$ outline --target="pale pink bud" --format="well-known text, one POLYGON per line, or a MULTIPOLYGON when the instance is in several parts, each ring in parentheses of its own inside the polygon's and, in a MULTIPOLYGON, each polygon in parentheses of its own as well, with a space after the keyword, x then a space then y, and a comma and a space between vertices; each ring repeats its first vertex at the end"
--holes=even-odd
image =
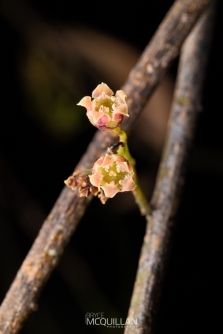
POLYGON ((89 176, 91 184, 97 188, 99 192, 103 190, 104 195, 108 198, 114 197, 118 192, 133 191, 136 186, 134 182, 134 172, 132 167, 130 163, 123 157, 119 155, 115 154, 107 154, 97 160, 94 165, 92 171, 92 175, 89 176))
POLYGON ((103 83, 98 85, 92 94, 93 99, 89 96, 85 97, 77 104, 84 107, 87 109, 87 116, 92 124, 102 131, 111 130, 119 127, 123 120, 125 116, 128 116, 128 108, 126 102, 126 94, 121 90, 117 90, 115 97, 113 91, 105 84, 103 83))

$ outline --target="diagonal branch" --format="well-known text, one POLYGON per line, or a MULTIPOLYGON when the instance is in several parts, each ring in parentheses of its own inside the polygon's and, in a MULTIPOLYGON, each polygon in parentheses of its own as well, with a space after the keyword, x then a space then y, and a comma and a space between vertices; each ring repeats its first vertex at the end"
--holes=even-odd
POLYGON ((163 156, 160 166, 154 193, 152 199, 152 205, 153 209, 151 215, 147 217, 147 229, 141 253, 135 285, 128 317, 137 319, 138 325, 137 329, 133 327, 126 327, 125 334, 137 333, 138 334, 153 333, 154 323, 163 275, 171 236, 171 232, 174 222, 184 181, 184 175, 188 152, 190 148, 194 133, 198 113, 200 109, 201 92, 207 60, 213 19, 213 6, 201 18, 183 45, 171 114, 169 124, 169 128, 163 156))
MULTIPOLYGON (((17 333, 30 313, 36 308, 36 302, 41 290, 58 262, 65 247, 83 215, 89 200, 85 198, 78 198, 77 193, 65 187, 54 206, 54 207, 44 223, 31 249, 23 263, 2 304, 0 310, 0 333, 17 333)), ((124 125, 126 130, 128 130, 137 117, 153 91, 157 83, 161 81, 169 66, 179 53, 181 45, 197 20, 203 11, 212 0, 178 0, 174 4, 156 33, 152 41, 143 54, 136 66, 131 73, 123 89, 127 93, 130 117, 124 125)), ((114 140, 112 136, 106 133, 96 133, 96 134, 86 153, 81 160, 77 168, 90 168, 94 162, 114 140)))

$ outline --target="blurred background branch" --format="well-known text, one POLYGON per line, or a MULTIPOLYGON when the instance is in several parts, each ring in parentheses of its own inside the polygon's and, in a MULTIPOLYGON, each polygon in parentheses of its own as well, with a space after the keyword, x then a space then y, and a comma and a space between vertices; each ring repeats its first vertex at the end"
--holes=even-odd
POLYGON ((182 48, 179 65, 178 73, 169 123, 167 137, 155 187, 152 199, 152 211, 151 216, 147 216, 147 230, 145 235, 135 284, 128 316, 130 318, 137 319, 139 328, 135 329, 134 326, 127 326, 125 332, 127 334, 133 333, 142 334, 150 333, 154 332, 155 316, 157 312, 158 301, 160 297, 163 277, 166 265, 165 264, 170 247, 172 230, 175 222, 185 178, 186 165, 194 134, 197 117, 201 107, 201 96, 211 37, 213 30, 213 26, 214 10, 212 6, 200 19, 184 43, 182 48))

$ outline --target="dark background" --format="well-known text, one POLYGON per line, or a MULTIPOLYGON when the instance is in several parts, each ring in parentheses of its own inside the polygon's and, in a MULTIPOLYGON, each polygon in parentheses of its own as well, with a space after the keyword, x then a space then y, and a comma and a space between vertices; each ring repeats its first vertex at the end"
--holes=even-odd
MULTIPOLYGON (((114 90, 119 89, 123 79, 117 72, 113 78, 90 58, 93 53, 105 54, 104 59, 110 56, 111 50, 97 43, 82 53, 77 40, 71 56, 69 37, 75 30, 81 37, 83 27, 92 30, 99 35, 103 33, 108 40, 111 36, 135 54, 142 52, 173 2, 169 1, 130 2, 124 7, 118 2, 107 3, 99 1, 93 3, 62 1, 2 1, 0 8, 0 70, 1 78, 0 157, 0 296, 2 300, 41 226, 63 187, 63 180, 69 176, 84 152, 95 130, 88 122, 84 112, 75 105, 84 95, 89 95, 98 83, 105 81, 114 90), (45 22, 52 33, 46 34, 41 22, 45 22), (25 14, 26 4, 30 5, 33 15, 25 14)), ((202 102, 202 107, 188 169, 183 196, 174 236, 173 244, 157 321, 157 333, 211 333, 215 324, 219 321, 217 314, 220 283, 219 277, 222 215, 223 161, 222 128, 221 116, 222 112, 221 80, 222 74, 222 5, 219 1, 202 102)), ((120 329, 107 329, 85 325, 85 312, 104 312, 105 317, 126 319, 145 228, 145 220, 140 215, 130 194, 119 194, 115 199, 109 201, 104 207, 97 198, 92 202, 64 254, 58 267, 54 272, 42 294, 37 312, 31 315, 21 332, 25 334, 32 333, 123 333, 120 329)), ((142 143, 135 137, 130 139, 130 148, 137 161, 137 168, 148 198, 152 195, 161 149, 151 143, 142 143)), ((174 81, 177 67, 177 60, 169 73, 170 80, 174 81)))

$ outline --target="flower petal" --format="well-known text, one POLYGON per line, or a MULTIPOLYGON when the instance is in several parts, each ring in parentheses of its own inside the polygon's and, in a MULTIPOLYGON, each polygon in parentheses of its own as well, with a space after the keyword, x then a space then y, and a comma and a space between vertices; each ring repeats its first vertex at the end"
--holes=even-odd
POLYGON ((129 169, 128 166, 126 162, 120 162, 119 164, 118 162, 117 169, 118 171, 123 173, 124 172, 129 173, 129 169))
POLYGON ((102 124, 108 124, 106 123, 110 122, 111 119, 108 114, 107 114, 103 112, 91 111, 90 113, 89 111, 89 116, 92 118, 95 125, 96 127, 96 125, 101 118, 103 118, 102 122, 104 123, 102 124))
POLYGON ((90 111, 92 108, 92 104, 91 97, 89 96, 85 96, 87 97, 82 98, 80 102, 76 104, 84 107, 88 110, 86 111, 90 111))
POLYGON ((126 103, 126 98, 127 96, 123 90, 120 90, 116 91, 116 92, 115 96, 119 98, 123 103, 126 103))
POLYGON ((121 114, 125 116, 129 116, 128 113, 128 109, 126 104, 120 104, 118 105, 113 105, 113 118, 114 118, 116 114, 121 114))
POLYGON ((114 93, 113 92, 105 83, 101 83, 101 85, 100 83, 92 93, 92 97, 95 98, 99 97, 103 92, 106 94, 111 97, 114 93))
POLYGON ((96 171, 94 174, 89 176, 90 182, 92 185, 98 188, 100 187, 100 183, 101 173, 100 171, 96 171))
POLYGON ((117 186, 115 187, 113 187, 108 184, 104 186, 101 186, 101 187, 104 191, 106 197, 111 198, 113 198, 119 191, 120 193, 120 191, 117 186))
POLYGON ((107 131, 111 128, 109 128, 110 118, 108 115, 103 115, 97 122, 95 125, 97 128, 103 131, 107 131))
POLYGON ((116 158, 114 154, 112 155, 108 155, 106 154, 104 158, 102 166, 103 166, 103 167, 112 165, 116 160, 116 158))
POLYGON ((93 171, 93 174, 96 169, 97 171, 97 167, 101 167, 103 165, 104 157, 105 156, 101 156, 95 163, 93 167, 92 173, 93 171))
POLYGON ((127 179, 126 177, 126 181, 125 179, 122 184, 122 188, 121 192, 129 191, 133 191, 136 187, 136 184, 134 182, 132 177, 128 177, 127 179))

